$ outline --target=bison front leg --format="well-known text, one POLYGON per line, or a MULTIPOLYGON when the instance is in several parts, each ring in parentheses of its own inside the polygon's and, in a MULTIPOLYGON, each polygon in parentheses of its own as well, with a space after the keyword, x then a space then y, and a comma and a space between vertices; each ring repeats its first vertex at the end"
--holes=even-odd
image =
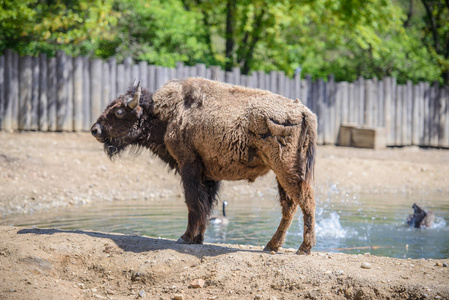
POLYGON ((185 200, 188 210, 188 223, 186 231, 177 242, 191 244, 202 244, 204 240, 204 234, 209 216, 214 204, 215 196, 218 190, 218 182, 203 179, 201 164, 197 162, 180 167, 180 172, 185 194, 185 200))
POLYGON ((278 187, 280 198, 280 203, 282 207, 282 219, 276 232, 273 236, 269 243, 268 243, 264 249, 264 251, 273 251, 277 252, 281 247, 284 243, 287 231, 291 224, 298 207, 298 204, 293 201, 287 194, 279 182, 278 183, 278 187))

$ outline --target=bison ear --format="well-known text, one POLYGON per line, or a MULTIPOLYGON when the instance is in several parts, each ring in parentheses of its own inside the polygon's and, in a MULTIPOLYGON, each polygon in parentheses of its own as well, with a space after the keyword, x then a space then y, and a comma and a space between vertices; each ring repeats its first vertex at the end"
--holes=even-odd
POLYGON ((131 109, 134 109, 139 103, 140 98, 141 94, 141 84, 140 80, 137 84, 136 92, 135 92, 134 96, 131 100, 127 102, 127 106, 131 109))

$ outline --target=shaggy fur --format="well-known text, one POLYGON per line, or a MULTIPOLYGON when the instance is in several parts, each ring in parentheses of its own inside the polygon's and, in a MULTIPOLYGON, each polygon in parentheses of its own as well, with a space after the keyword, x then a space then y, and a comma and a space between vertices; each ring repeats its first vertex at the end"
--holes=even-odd
POLYGON ((92 133, 100 142, 104 143, 106 153, 112 158, 129 146, 139 146, 148 148, 179 173, 182 180, 189 214, 187 230, 179 241, 187 243, 202 243, 207 221, 215 202, 220 180, 245 180, 252 181, 272 170, 276 174, 277 178, 283 217, 277 231, 265 249, 276 252, 282 245, 287 231, 299 206, 302 210, 304 219, 304 237, 297 254, 308 254, 315 243, 315 207, 313 187, 317 123, 316 116, 298 100, 295 101, 267 91, 246 88, 198 78, 190 78, 182 81, 171 81, 153 94, 143 88, 138 107, 131 109, 126 106, 127 100, 136 93, 136 87, 131 87, 129 91, 111 103, 92 128, 92 133), (118 118, 116 111, 120 109, 126 112, 118 118))

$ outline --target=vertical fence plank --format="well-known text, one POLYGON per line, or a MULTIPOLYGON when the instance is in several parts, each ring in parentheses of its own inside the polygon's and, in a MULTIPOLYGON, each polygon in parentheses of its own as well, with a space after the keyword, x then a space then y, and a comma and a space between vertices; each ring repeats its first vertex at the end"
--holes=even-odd
POLYGON ((5 58, 4 56, 0 56, 0 130, 2 130, 3 129, 4 109, 6 105, 5 100, 5 86, 4 82, 5 64, 5 58))
POLYGON ((48 73, 47 62, 47 56, 44 52, 39 55, 39 70, 40 68, 39 77, 39 93, 38 124, 38 130, 43 131, 48 131, 48 91, 47 87, 48 83, 47 78, 48 73))
POLYGON ((420 94, 420 86, 421 85, 417 84, 413 86, 412 117, 412 125, 411 123, 412 131, 411 144, 414 145, 419 145, 419 138, 420 126, 422 123, 422 121, 420 117, 420 110, 419 106, 421 101, 420 94))
POLYGON ((116 66, 117 73, 116 80, 116 92, 117 96, 126 92, 125 90, 126 88, 124 72, 125 74, 125 68, 124 64, 119 64, 117 65, 116 66))
POLYGON ((10 131, 18 128, 18 106, 19 102, 18 93, 18 55, 11 50, 7 48, 4 52, 5 61, 4 66, 5 69, 4 74, 4 87, 5 85, 4 102, 3 114, 2 123, 2 129, 10 131))
POLYGON ((264 71, 257 71, 258 75, 258 77, 257 88, 265 90, 266 88, 266 75, 264 71))
POLYGON ((107 106, 113 99, 114 98, 110 98, 110 88, 111 82, 109 64, 106 62, 102 62, 102 100, 101 111, 103 111, 107 106))
POLYGON ((378 127, 384 127, 385 125, 385 101, 384 88, 385 82, 384 80, 380 80, 378 81, 377 90, 377 96, 376 101, 378 105, 378 109, 376 118, 377 120, 376 124, 373 126, 378 127))
POLYGON ((437 108, 438 108, 438 122, 437 126, 438 136, 438 146, 443 148, 446 143, 447 132, 445 132, 446 120, 447 100, 446 87, 442 86, 440 89, 437 108))
POLYGON ((449 148, 449 86, 445 86, 444 89, 444 93, 445 97, 444 98, 446 111, 445 109, 445 121, 446 121, 445 125, 445 129, 443 135, 442 143, 442 147, 444 147, 449 148))
POLYGON ((438 116, 438 105, 439 91, 438 82, 435 82, 431 87, 430 107, 429 108, 430 112, 429 113, 430 118, 429 122, 430 130, 430 146, 438 146, 438 131, 437 124, 439 123, 438 116))
POLYGON ((278 94, 279 94, 283 96, 287 95, 286 94, 285 87, 285 74, 282 72, 277 72, 277 88, 278 94))
POLYGON ((63 130, 67 115, 68 94, 67 87, 68 72, 67 65, 67 57, 64 51, 60 50, 56 52, 57 90, 57 99, 56 105, 57 109, 56 122, 56 130, 61 131, 63 130))
POLYGON ((130 78, 131 78, 130 84, 132 84, 134 81, 135 80, 139 81, 140 79, 140 77, 139 66, 135 64, 131 65, 131 74, 130 78))
POLYGON ((365 80, 363 77, 359 77, 357 81, 356 99, 357 117, 357 123, 360 124, 366 124, 365 121, 365 80))
MULTIPOLYGON (((178 62, 177 61, 175 71, 176 69, 175 75, 177 79, 184 79, 184 67, 183 62, 178 62)), ((220 68, 215 66, 211 68, 220 68)), ((148 67, 150 68, 154 67, 152 66, 148 67)), ((149 76, 150 78, 150 75, 149 76)))
POLYGON ((62 130, 65 131, 73 131, 73 62, 72 57, 67 56, 67 78, 66 82, 67 96, 67 102, 66 106, 65 117, 62 130))
POLYGON ((274 93, 278 93, 277 86, 277 76, 279 74, 275 71, 271 71, 269 75, 269 90, 274 93))
POLYGON ((383 93, 384 97, 384 124, 387 135, 387 145, 391 145, 393 144, 392 123, 392 111, 391 107, 392 99, 392 83, 393 79, 392 77, 388 77, 384 79, 384 87, 383 85, 384 91, 383 93))
POLYGON ((297 96, 297 98, 301 100, 302 103, 306 106, 310 108, 309 101, 309 96, 308 98, 310 87, 309 81, 306 79, 304 79, 300 81, 301 88, 300 86, 300 95, 297 96))
MULTIPOLYGON (((146 61, 142 61, 140 62, 139 63, 139 79, 141 82, 141 86, 147 89, 148 89, 148 65, 146 61)), ((111 100, 113 99, 115 98, 111 98, 111 100)))
POLYGON ((400 127, 401 131, 401 145, 403 146, 408 145, 408 125, 407 127, 409 115, 408 112, 408 102, 409 98, 408 87, 407 85, 403 85, 402 88, 402 98, 401 119, 401 123, 400 127))
POLYGON ((120 93, 125 93, 128 88, 132 83, 134 79, 133 77, 132 79, 132 68, 133 62, 131 57, 126 57, 123 62, 124 67, 123 80, 123 85, 120 93))
POLYGON ((324 143, 329 144, 334 143, 333 136, 333 129, 335 122, 336 116, 336 112, 335 107, 336 109, 335 101, 336 103, 335 84, 334 75, 329 75, 328 80, 324 85, 324 97, 323 104, 324 102, 322 118, 325 118, 324 125, 324 143))
POLYGON ((304 104, 305 99, 302 98, 302 85, 301 74, 300 72, 296 72, 291 82, 292 87, 291 88, 291 98, 294 99, 300 99, 304 104))
POLYGON ((354 123, 356 122, 355 113, 355 83, 349 83, 348 86, 348 118, 347 122, 350 123, 354 123))
POLYGON ((31 107, 32 85, 32 58, 29 56, 23 56, 19 58, 19 126, 18 130, 29 130, 31 121, 31 107))
MULTIPOLYGON (((109 97, 112 101, 112 99, 116 99, 118 95, 117 92, 117 66, 115 57, 112 57, 108 59, 108 60, 110 75, 110 95, 109 97)), ((145 87, 148 87, 147 82, 145 82, 145 87)))
POLYGON ((79 56, 73 58, 73 131, 79 131, 83 130, 83 57, 79 56))
POLYGON ((83 130, 89 130, 93 122, 92 118, 91 117, 91 98, 90 71, 90 60, 88 57, 84 56, 82 57, 83 63, 83 130))
POLYGON ((402 113, 402 91, 403 93, 402 85, 396 85, 395 109, 395 124, 394 129, 395 145, 401 145, 401 132, 400 132, 402 116, 401 111, 402 113))
POLYGON ((364 114, 363 112, 364 120, 364 124, 368 126, 373 126, 372 111, 373 113, 373 94, 374 94, 373 90, 373 86, 374 84, 372 79, 368 79, 364 81, 365 85, 364 108, 364 114))
POLYGON ((47 63, 47 77, 48 75, 47 85, 48 99, 47 97, 48 104, 47 108, 48 114, 48 131, 56 131, 57 127, 57 78, 56 57, 51 57, 53 58, 48 58, 47 63))
POLYGON ((32 83, 31 106, 31 111, 30 130, 38 130, 39 128, 39 76, 40 72, 39 67, 39 57, 33 57, 32 60, 32 83))
POLYGON ((324 133, 325 121, 324 121, 327 115, 326 105, 325 100, 325 84, 323 80, 322 79, 318 79, 316 83, 316 93, 317 105, 318 127, 318 143, 323 144, 324 144, 324 133))
POLYGON ((204 64, 198 64, 196 65, 197 71, 197 77, 206 78, 206 65, 204 64))
POLYGON ((90 108, 91 116, 91 120, 96 120, 102 112, 102 91, 101 87, 102 83, 102 61, 99 59, 91 60, 90 67, 90 93, 91 103, 90 108))
POLYGON ((406 89, 405 94, 406 96, 405 101, 405 110, 406 114, 405 127, 405 145, 411 145, 412 136, 412 132, 413 110, 412 108, 413 104, 413 85, 411 81, 409 80, 406 85, 405 88, 406 89))

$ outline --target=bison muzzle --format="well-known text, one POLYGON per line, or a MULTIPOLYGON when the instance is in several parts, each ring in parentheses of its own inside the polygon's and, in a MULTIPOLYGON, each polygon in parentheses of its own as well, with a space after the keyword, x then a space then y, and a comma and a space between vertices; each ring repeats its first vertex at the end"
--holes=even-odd
POLYGON ((129 147, 148 148, 179 174, 182 181, 188 213, 188 224, 185 232, 177 242, 199 244, 203 242, 207 222, 216 200, 221 180, 247 180, 251 182, 272 170, 276 174, 282 210, 282 219, 277 230, 264 249, 268 251, 278 251, 284 242, 287 231, 299 206, 303 212, 304 228, 303 241, 296 254, 309 254, 315 243, 315 206, 313 185, 317 128, 317 117, 298 100, 292 100, 267 91, 241 87, 199 78, 171 81, 152 94, 147 90, 141 88, 140 82, 131 86, 127 92, 110 103, 91 129, 92 134, 99 142, 103 143, 106 154, 112 159, 129 147))

